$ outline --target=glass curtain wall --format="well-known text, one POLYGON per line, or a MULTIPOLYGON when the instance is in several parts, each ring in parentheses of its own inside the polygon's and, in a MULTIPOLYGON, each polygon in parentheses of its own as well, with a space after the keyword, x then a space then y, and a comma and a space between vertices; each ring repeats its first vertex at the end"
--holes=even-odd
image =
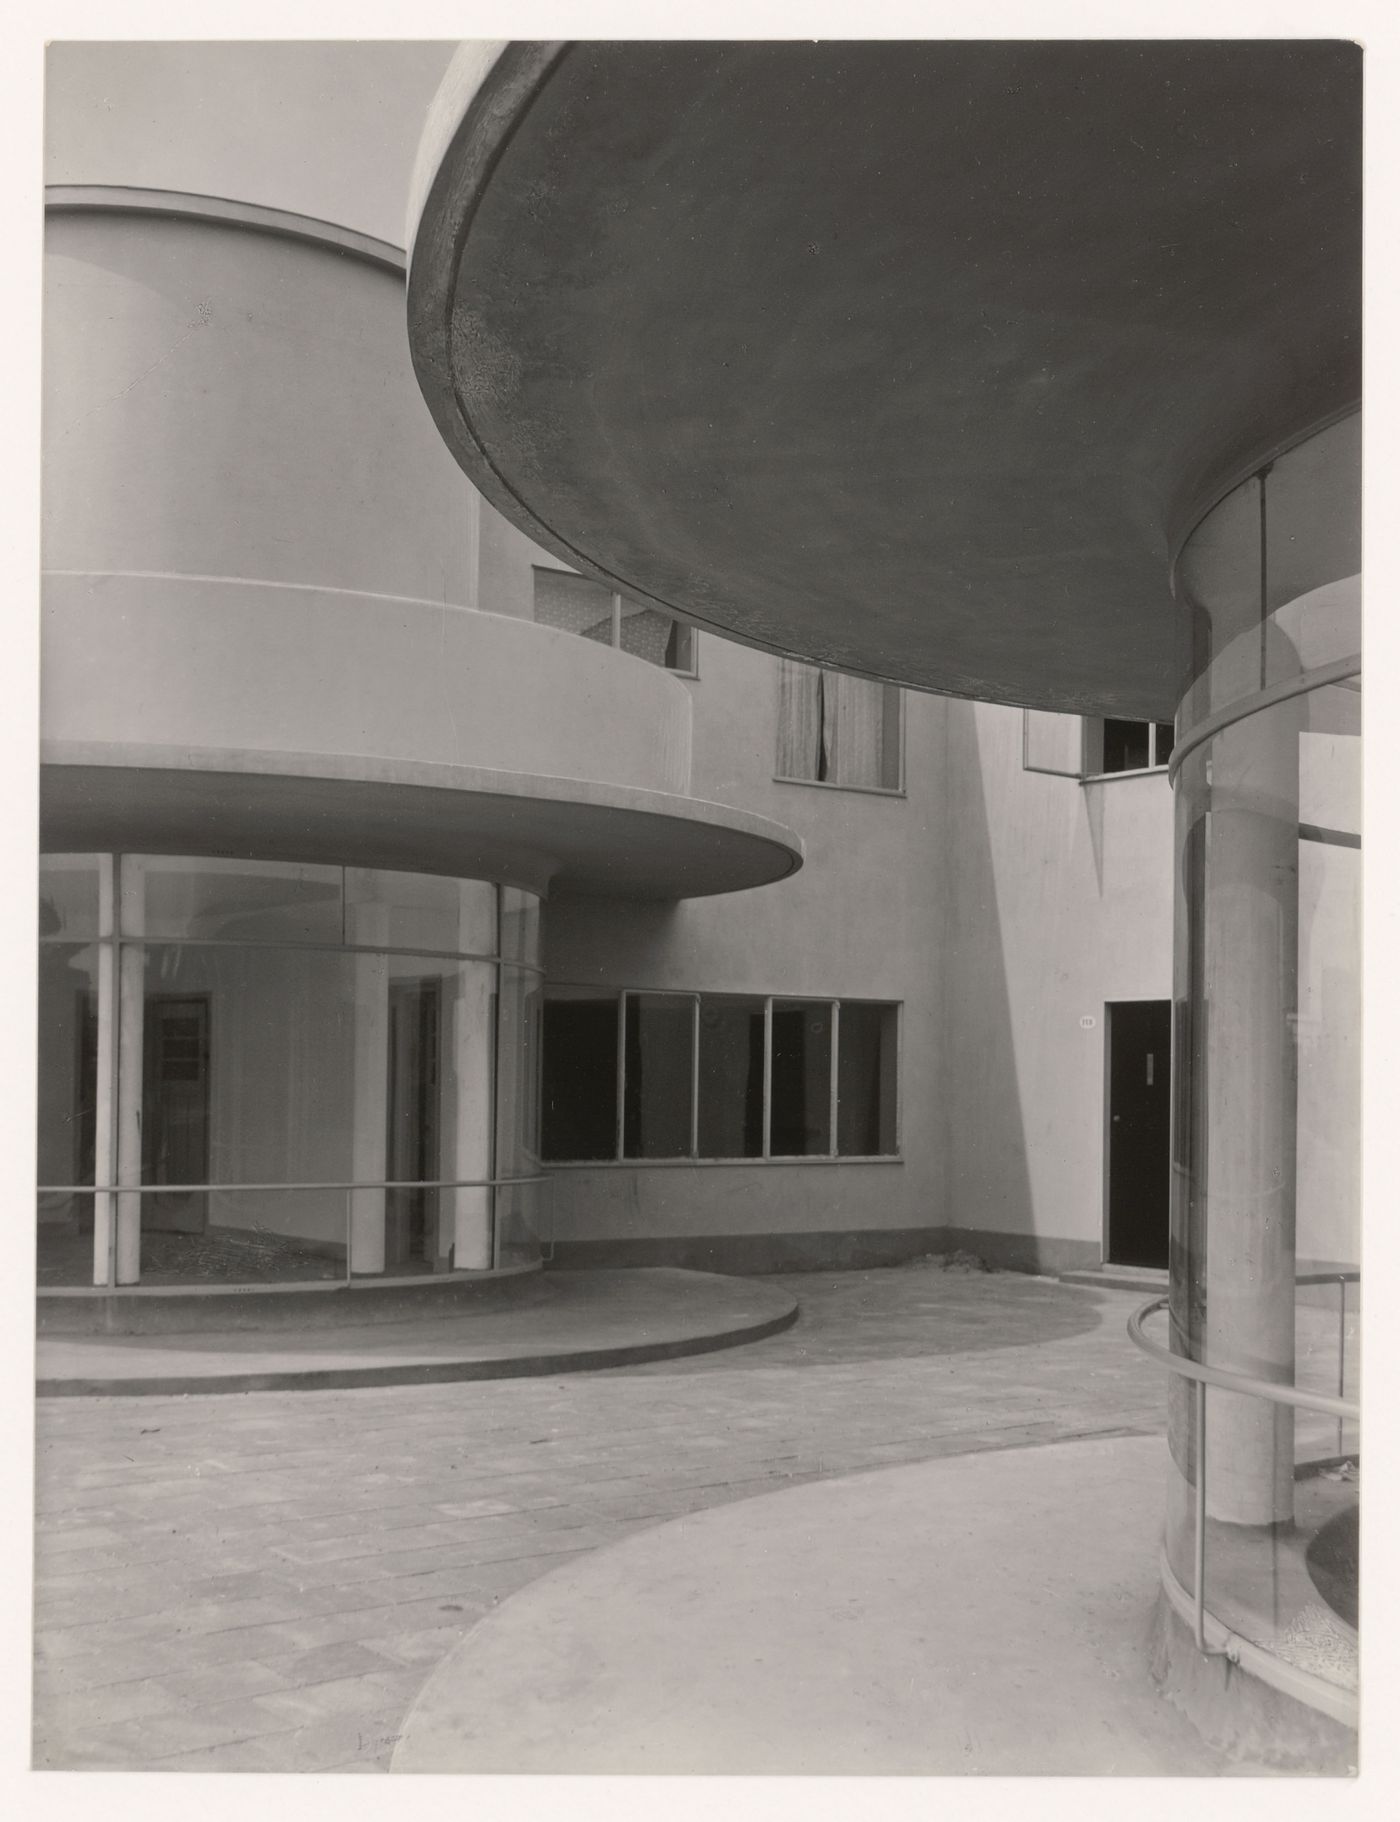
POLYGON ((1170 1347, 1190 1360, 1261 1382, 1262 1392, 1210 1387, 1200 1456, 1197 1393, 1182 1375, 1171 1376, 1168 1564, 1179 1589, 1194 1596, 1200 1545, 1206 1610, 1234 1633, 1321 1682, 1355 1688, 1359 1438, 1351 1422, 1269 1398, 1269 1384, 1355 1400, 1360 1316, 1361 692, 1355 425, 1337 425, 1228 495, 1186 546, 1180 580, 1197 616, 1198 678, 1182 704, 1175 749, 1177 878, 1170 1347), (1204 1497, 1204 1530, 1196 1530, 1197 1490, 1204 1497))
POLYGON ((294 1282, 482 1270, 537 1255, 543 1229, 538 1148, 539 904, 532 895, 482 882, 334 867, 155 856, 49 856, 42 865, 40 922, 39 1277, 41 1286, 294 1282))

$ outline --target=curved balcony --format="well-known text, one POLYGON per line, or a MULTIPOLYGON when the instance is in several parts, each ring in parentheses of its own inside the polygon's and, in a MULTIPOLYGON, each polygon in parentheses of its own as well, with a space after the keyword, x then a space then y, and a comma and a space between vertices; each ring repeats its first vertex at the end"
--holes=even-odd
POLYGON ((243 855, 485 878, 526 887, 667 898, 743 889, 783 877, 801 864, 800 842, 769 820, 690 798, 690 702, 684 686, 655 666, 518 617, 484 612, 468 491, 420 404, 403 339, 403 253, 330 224, 224 199, 99 187, 51 190, 46 300, 42 842, 51 849, 243 855))
POLYGON ((542 891, 551 887, 657 897, 701 895, 783 878, 802 862, 798 839, 765 818, 688 797, 690 702, 684 686, 657 667, 548 627, 466 609, 302 587, 189 577, 51 574, 45 578, 42 819, 46 847, 237 853, 488 877, 542 891))

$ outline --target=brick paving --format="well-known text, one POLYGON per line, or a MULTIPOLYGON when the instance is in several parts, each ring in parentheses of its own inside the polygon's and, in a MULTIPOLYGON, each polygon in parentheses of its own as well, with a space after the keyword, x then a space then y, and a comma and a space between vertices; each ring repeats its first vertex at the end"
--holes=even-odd
POLYGON ((1128 1344, 1123 1325, 1141 1294, 923 1267, 781 1278, 803 1306, 798 1325, 784 1334, 724 1353, 631 1369, 460 1385, 204 1396, 40 1400, 38 1413, 34 1762, 37 1768, 320 1771, 387 1768, 402 1719, 426 1677, 476 1620, 517 1589, 563 1563, 676 1515, 813 1480, 933 1457, 1091 1436, 1159 1433, 1165 1425, 1163 1375, 1128 1344))

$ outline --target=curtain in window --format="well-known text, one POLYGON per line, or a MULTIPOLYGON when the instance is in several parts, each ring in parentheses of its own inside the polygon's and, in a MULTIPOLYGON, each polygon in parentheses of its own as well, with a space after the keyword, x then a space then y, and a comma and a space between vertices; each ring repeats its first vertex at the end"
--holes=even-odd
POLYGON ((828 759, 827 776, 833 783, 879 787, 884 784, 885 723, 884 704, 884 685, 847 676, 828 675, 824 706, 824 734, 828 759))
POLYGON ((816 668, 781 659, 779 673, 778 756, 777 769, 780 777, 818 781, 826 776, 823 754, 823 674, 816 668))

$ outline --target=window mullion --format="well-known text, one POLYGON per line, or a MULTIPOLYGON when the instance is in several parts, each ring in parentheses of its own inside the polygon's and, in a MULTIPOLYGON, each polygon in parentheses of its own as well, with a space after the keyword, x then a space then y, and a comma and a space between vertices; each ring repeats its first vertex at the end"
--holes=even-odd
POLYGON ((773 1000, 769 995, 764 1002, 764 1021, 763 1113, 762 1130, 762 1157, 767 1160, 771 1155, 771 1115, 773 1000))
POLYGON ((689 1154, 692 1159, 698 1157, 699 1068, 700 1010, 700 995, 695 993, 692 997, 692 1014, 690 1140, 689 1154))
POLYGON ((835 1157, 838 1152, 837 1125, 839 1093, 838 1079, 840 1002, 835 1000, 832 1004, 830 1027, 829 1092, 829 1139, 828 1156, 835 1157))

